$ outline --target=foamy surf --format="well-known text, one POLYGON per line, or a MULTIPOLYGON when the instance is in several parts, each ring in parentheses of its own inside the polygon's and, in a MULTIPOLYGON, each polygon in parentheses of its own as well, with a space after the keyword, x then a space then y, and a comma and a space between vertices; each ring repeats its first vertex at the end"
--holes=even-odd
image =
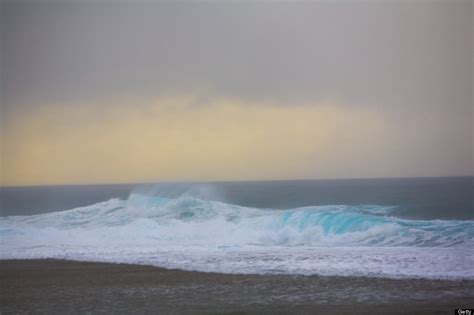
POLYGON ((474 220, 408 220, 392 216, 394 207, 371 205, 350 205, 314 206, 282 210, 251 208, 198 198, 185 194, 175 199, 137 193, 132 193, 127 200, 114 199, 85 207, 65 211, 29 216, 14 216, 0 218, 1 258, 59 258, 81 260, 147 264, 170 268, 211 272, 238 273, 309 274, 408 278, 412 277, 454 279, 474 279, 474 220))

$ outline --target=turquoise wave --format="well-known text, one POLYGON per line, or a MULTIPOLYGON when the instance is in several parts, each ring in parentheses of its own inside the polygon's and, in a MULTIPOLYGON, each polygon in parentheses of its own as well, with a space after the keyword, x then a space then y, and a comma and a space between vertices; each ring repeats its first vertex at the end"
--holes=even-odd
POLYGON ((212 246, 243 246, 247 245, 266 246, 399 246, 432 247, 468 246, 474 245, 474 220, 409 220, 391 216, 396 207, 372 205, 340 205, 314 206, 284 210, 250 208, 187 196, 176 198, 168 198, 142 195, 134 193, 126 200, 115 199, 89 206, 60 212, 29 216, 4 217, 0 219, 0 233, 3 239, 27 237, 50 237, 61 238, 69 231, 79 232, 88 240, 93 242, 133 239, 137 242, 165 244, 212 246))

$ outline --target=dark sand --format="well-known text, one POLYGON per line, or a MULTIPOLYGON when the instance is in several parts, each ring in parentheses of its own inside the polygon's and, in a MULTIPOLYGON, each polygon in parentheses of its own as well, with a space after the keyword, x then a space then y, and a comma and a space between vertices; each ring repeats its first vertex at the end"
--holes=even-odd
POLYGON ((170 270, 148 266, 65 261, 61 260, 0 260, 1 314, 14 313, 85 313, 89 312, 120 313, 301 313, 362 314, 389 313, 453 314, 455 308, 474 306, 474 281, 449 281, 414 279, 399 280, 350 277, 231 275, 170 270))

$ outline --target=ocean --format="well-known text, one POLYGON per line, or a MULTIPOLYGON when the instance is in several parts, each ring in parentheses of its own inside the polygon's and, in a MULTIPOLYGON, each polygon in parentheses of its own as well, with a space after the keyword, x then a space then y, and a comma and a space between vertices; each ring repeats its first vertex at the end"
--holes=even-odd
POLYGON ((0 259, 38 259, 51 258, 86 261, 143 264, 175 269, 233 274, 348 276, 352 277, 446 279, 474 279, 474 177, 447 178, 377 179, 278 181, 252 182, 178 183, 114 185, 27 187, 2 187, 1 192, 0 243, 0 259))

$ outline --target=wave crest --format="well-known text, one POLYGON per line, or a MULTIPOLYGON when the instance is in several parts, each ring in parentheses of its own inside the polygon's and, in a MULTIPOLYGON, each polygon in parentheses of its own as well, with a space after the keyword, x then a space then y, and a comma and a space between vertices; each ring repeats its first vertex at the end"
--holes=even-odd
POLYGON ((0 233, 4 239, 34 234, 36 238, 49 237, 62 241, 64 233, 81 232, 81 237, 75 242, 110 242, 114 243, 128 241, 165 245, 222 246, 384 246, 445 247, 474 244, 474 221, 437 220, 429 221, 400 219, 389 215, 395 207, 368 205, 351 206, 347 205, 314 206, 283 210, 251 208, 216 201, 199 199, 185 194, 177 198, 168 198, 132 193, 127 200, 115 199, 86 207, 59 212, 31 216, 2 218, 0 222, 0 233))

